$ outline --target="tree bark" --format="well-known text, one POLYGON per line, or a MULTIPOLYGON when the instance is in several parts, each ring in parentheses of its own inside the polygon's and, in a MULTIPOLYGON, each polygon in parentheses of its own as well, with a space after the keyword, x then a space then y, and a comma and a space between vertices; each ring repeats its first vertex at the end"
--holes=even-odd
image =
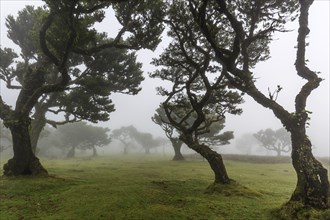
POLYGON ((185 144, 186 142, 187 146, 194 150, 205 158, 208 162, 211 168, 215 175, 214 184, 229 184, 231 181, 227 173, 225 165, 223 162, 222 156, 215 151, 214 151, 208 146, 207 145, 198 143, 198 141, 194 141, 191 135, 186 135, 182 134, 181 136, 180 134, 180 138, 185 144))
POLYGON ((297 183, 296 188, 294 192, 291 197, 289 202, 300 202, 305 205, 317 208, 323 209, 328 208, 329 184, 328 175, 327 171, 318 160, 315 159, 312 153, 312 146, 310 141, 304 132, 296 131, 291 132, 292 136, 292 160, 293 166, 297 174, 297 183))
POLYGON ((302 87, 295 99, 295 126, 290 128, 292 144, 292 162, 297 175, 297 183, 296 188, 289 202, 300 202, 306 206, 321 209, 329 208, 328 200, 329 190, 329 182, 327 170, 323 167, 321 163, 315 159, 312 153, 312 145, 306 134, 305 126, 308 119, 308 115, 306 108, 307 99, 313 90, 317 88, 322 80, 316 73, 308 68, 306 64, 306 39, 310 31, 308 27, 309 9, 313 2, 313 0, 299 0, 300 6, 299 26, 297 42, 297 53, 295 65, 296 66, 297 74, 302 77, 307 81, 302 87))
POLYGON ((17 120, 15 117, 16 122, 10 124, 9 128, 11 132, 13 141, 13 145, 14 157, 7 162, 3 167, 5 176, 29 175, 48 175, 48 173, 44 167, 41 164, 38 158, 34 154, 31 147, 30 135, 29 134, 30 119, 28 117, 26 118, 17 120))
POLYGON ((181 152, 181 148, 183 143, 179 138, 171 138, 170 140, 172 144, 174 151, 175 154, 172 160, 176 161, 185 160, 185 158, 183 156, 181 152))
POLYGON ((31 144, 32 150, 34 154, 37 154, 37 148, 38 142, 40 138, 40 135, 46 124, 46 122, 45 118, 34 118, 36 119, 32 121, 31 126, 30 134, 31 138, 31 144))

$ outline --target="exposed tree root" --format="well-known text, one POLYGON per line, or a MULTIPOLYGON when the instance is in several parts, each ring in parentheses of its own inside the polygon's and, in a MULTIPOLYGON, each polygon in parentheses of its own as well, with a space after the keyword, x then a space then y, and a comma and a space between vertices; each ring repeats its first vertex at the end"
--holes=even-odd
POLYGON ((4 176, 18 176, 22 175, 41 176, 48 176, 48 172, 47 171, 41 164, 38 158, 34 157, 34 158, 30 160, 27 164, 21 165, 23 164, 19 162, 21 161, 16 161, 15 158, 10 159, 3 167, 4 172, 4 176))
POLYGON ((273 213, 274 216, 280 219, 285 220, 314 220, 329 220, 330 218, 330 205, 328 209, 318 210, 313 208, 307 207, 302 202, 298 201, 290 201, 286 203, 278 210, 275 210, 273 213))

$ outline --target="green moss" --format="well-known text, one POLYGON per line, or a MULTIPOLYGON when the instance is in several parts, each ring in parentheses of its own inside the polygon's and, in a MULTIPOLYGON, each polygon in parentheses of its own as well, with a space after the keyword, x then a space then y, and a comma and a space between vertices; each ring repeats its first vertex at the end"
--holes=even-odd
POLYGON ((291 219, 300 220, 329 220, 330 218, 330 209, 324 210, 318 210, 310 208, 305 208, 302 203, 297 201, 297 202, 290 201, 290 202, 285 203, 280 209, 276 209, 273 214, 279 218, 279 219, 286 220, 293 220, 291 219))

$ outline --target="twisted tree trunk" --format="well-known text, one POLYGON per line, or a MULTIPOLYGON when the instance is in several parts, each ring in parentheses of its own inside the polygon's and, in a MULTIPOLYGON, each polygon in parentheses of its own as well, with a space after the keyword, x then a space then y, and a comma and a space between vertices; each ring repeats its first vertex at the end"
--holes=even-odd
POLYGON ((296 188, 289 202, 298 201, 308 207, 323 209, 329 208, 328 200, 329 184, 327 171, 320 162, 315 159, 312 153, 312 145, 306 134, 305 126, 308 119, 308 113, 306 110, 306 105, 307 99, 313 90, 317 88, 322 80, 316 73, 308 68, 306 64, 306 39, 310 31, 308 27, 309 9, 313 2, 313 0, 299 0, 300 6, 299 26, 297 42, 298 42, 297 49, 296 63, 295 64, 298 75, 308 81, 302 86, 301 90, 297 95, 295 101, 295 126, 292 126, 288 123, 286 124, 291 133, 292 145, 292 162, 297 175, 297 183, 296 188))
POLYGON ((225 165, 223 162, 222 156, 215 151, 214 151, 208 146, 207 145, 198 143, 198 141, 194 141, 191 135, 183 134, 181 136, 180 134, 180 139, 190 148, 194 150, 202 156, 207 160, 215 176, 214 183, 217 184, 229 184, 231 181, 227 173, 225 165))
POLYGON ((28 117, 19 119, 15 118, 15 122, 9 124, 9 128, 11 132, 13 141, 13 145, 14 157, 7 162, 3 167, 4 171, 4 175, 8 176, 27 175, 47 175, 48 173, 44 167, 41 164, 38 158, 34 154, 31 147, 30 135, 29 134, 30 119, 28 117))
POLYGON ((323 209, 328 208, 329 184, 328 175, 327 171, 318 160, 315 159, 312 153, 312 146, 310 141, 306 135, 298 131, 291 132, 292 136, 292 160, 293 166, 297 174, 297 183, 296 188, 294 192, 291 197, 289 202, 300 202, 305 205, 317 208, 323 209))

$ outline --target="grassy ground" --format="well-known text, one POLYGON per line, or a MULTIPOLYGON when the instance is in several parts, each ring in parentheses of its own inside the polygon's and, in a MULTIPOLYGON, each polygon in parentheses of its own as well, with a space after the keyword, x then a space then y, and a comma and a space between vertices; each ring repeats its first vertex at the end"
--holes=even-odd
POLYGON ((86 219, 90 220, 99 219, 122 219, 135 220, 162 219, 166 220, 179 219, 203 219, 250 220, 276 219, 270 214, 288 200, 295 186, 295 174, 290 164, 255 164, 242 162, 226 161, 228 172, 231 177, 240 184, 236 187, 232 186, 223 188, 221 193, 209 194, 205 188, 212 183, 213 175, 207 163, 202 161, 194 161, 174 162, 167 158, 139 156, 134 158, 130 157, 100 157, 96 159, 80 158, 72 160, 47 160, 41 161, 52 176, 47 178, 33 178, 25 177, 0 179, 0 219, 8 220, 13 219, 56 219, 63 220, 70 219, 75 220, 86 219))

